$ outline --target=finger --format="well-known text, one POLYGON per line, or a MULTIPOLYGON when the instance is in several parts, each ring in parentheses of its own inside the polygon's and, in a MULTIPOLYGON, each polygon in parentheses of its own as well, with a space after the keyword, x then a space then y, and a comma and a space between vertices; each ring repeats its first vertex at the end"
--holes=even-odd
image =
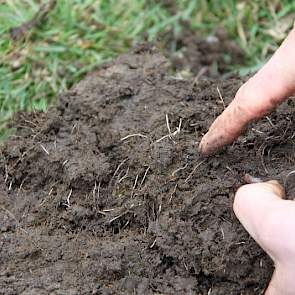
POLYGON ((295 29, 293 29, 277 51, 261 70, 244 84, 237 93, 234 100, 222 114, 218 117, 202 140, 199 147, 200 152, 207 155, 215 152, 224 145, 231 143, 242 133, 248 123, 253 120, 262 117, 273 109, 287 97, 295 92, 295 29))
POLYGON ((294 281, 295 273, 295 266, 293 261, 295 254, 295 237, 291 234, 295 228, 295 205, 294 201, 283 200, 285 193, 283 187, 276 181, 271 181, 267 182, 245 185, 237 191, 234 203, 234 212, 245 228, 261 247, 265 250, 275 263, 275 270, 270 283, 264 295, 279 295, 283 294, 290 295, 294 294, 295 285, 294 281))
POLYGON ((209 130, 202 139, 199 146, 199 151, 204 155, 208 155, 213 154, 217 151, 224 146, 229 144, 233 142, 243 131, 245 127, 250 120, 250 115, 245 108, 244 111, 237 102, 235 98, 219 117, 214 121, 209 130))
POLYGON ((281 294, 288 295, 293 295, 294 293, 294 271, 290 271, 280 267, 276 267, 276 269, 273 275, 270 283, 267 289, 264 294, 265 295, 283 295, 281 294))
POLYGON ((238 219, 249 233, 264 250, 273 258, 273 254, 267 246, 268 237, 273 235, 271 231, 275 230, 270 223, 271 218, 275 218, 281 203, 284 202, 282 199, 285 193, 283 187, 276 181, 263 182, 265 183, 250 184, 243 186, 237 191, 233 207, 235 213, 238 219))

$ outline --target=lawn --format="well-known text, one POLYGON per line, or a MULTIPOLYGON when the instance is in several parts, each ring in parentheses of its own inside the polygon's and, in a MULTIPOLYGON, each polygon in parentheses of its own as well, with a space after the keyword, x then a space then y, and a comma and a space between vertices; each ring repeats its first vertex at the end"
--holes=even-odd
POLYGON ((39 10, 42 1, 28 0, 0 0, 0 134, 3 139, 7 133, 7 121, 17 110, 45 110, 58 94, 66 90, 82 78, 85 74, 130 48, 135 43, 144 39, 155 40, 160 33, 172 30, 176 32, 181 32, 181 21, 189 21, 192 28, 204 35, 213 31, 218 26, 223 26, 229 34, 231 38, 237 42, 245 52, 246 57, 244 66, 232 67, 242 74, 246 74, 259 68, 274 51, 284 38, 291 27, 294 20, 295 8, 295 1, 280 1, 271 0, 251 1, 239 1, 225 0, 221 1, 189 0, 170 1, 142 0, 58 0, 53 8, 49 10, 48 15, 38 24, 29 29, 21 40, 13 40, 10 33, 12 28, 19 26, 31 20, 39 10), (172 10, 170 3, 176 3, 172 10))

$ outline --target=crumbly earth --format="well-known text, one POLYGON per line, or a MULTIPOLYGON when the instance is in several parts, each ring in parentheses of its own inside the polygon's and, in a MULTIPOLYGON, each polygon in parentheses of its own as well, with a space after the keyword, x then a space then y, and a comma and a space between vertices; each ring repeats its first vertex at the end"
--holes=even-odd
POLYGON ((270 116, 249 127, 248 131, 234 144, 215 156, 202 159, 197 149, 198 143, 214 119, 230 101, 242 82, 239 78, 224 80, 179 80, 167 75, 166 60, 152 48, 143 46, 130 54, 121 55, 116 61, 86 78, 66 94, 60 95, 58 104, 46 113, 17 114, 13 124, 17 131, 0 150, 0 294, 41 294, 152 294, 243 295, 262 294, 273 271, 272 262, 248 235, 236 219, 232 210, 234 192, 243 182, 243 177, 246 172, 266 179, 275 178, 284 181, 290 196, 294 190, 291 185, 292 175, 287 178, 287 173, 294 169, 294 100, 290 100, 270 116), (223 101, 218 97, 217 86, 223 97, 223 101))
POLYGON ((165 46, 163 52, 169 56, 169 60, 171 63, 171 68, 182 76, 187 77, 195 76, 196 77, 206 77, 217 78, 224 74, 229 75, 228 70, 231 65, 243 64, 244 60, 244 52, 235 42, 231 40, 226 32, 223 28, 217 28, 215 32, 205 38, 200 36, 196 30, 191 29, 190 24, 182 21, 181 26, 182 30, 178 33, 170 31, 161 37, 162 42, 165 46))

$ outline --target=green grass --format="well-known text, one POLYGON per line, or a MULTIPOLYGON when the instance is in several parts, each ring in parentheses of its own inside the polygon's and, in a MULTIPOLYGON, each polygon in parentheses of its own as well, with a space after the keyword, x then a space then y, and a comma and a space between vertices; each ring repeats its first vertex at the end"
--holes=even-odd
POLYGON ((19 110, 46 109, 56 96, 81 79, 85 74, 101 64, 128 50, 136 42, 142 40, 147 36, 149 40, 154 40, 160 33, 170 30, 181 32, 183 20, 190 21, 192 28, 204 34, 210 33, 218 26, 223 26, 234 40, 245 50, 246 56, 245 65, 239 67, 240 72, 244 74, 260 66, 284 38, 291 26, 295 11, 295 1, 276 1, 272 0, 240 1, 226 0, 222 1, 188 0, 176 0, 177 6, 175 15, 163 5, 165 1, 139 0, 58 0, 56 6, 49 14, 46 21, 40 26, 30 31, 25 41, 13 42, 9 36, 9 29, 31 19, 38 10, 41 1, 31 0, 0 0, 0 134, 4 134, 6 130, 6 123, 13 113, 19 110))

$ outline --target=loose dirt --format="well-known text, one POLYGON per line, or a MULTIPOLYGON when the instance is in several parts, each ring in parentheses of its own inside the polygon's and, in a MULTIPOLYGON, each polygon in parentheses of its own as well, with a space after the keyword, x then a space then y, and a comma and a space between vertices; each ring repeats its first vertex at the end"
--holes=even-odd
MULTIPOLYGON (((167 76, 166 60, 152 48, 142 46, 130 54, 122 55, 113 63, 86 78, 66 94, 60 96, 58 104, 46 113, 18 114, 13 122, 16 132, 1 149, 0 176, 0 294, 156 294, 239 295, 262 294, 273 271, 272 262, 247 234, 235 217, 232 208, 234 193, 241 184, 246 173, 266 179, 274 178, 284 181, 288 172, 294 169, 294 123, 295 106, 292 98, 270 116, 249 127, 245 136, 216 156, 202 158, 196 149, 199 141, 214 119, 229 102, 242 82, 239 78, 224 80, 182 80, 167 76), (217 87, 224 98, 221 102, 217 87)), ((291 175, 285 183, 290 197, 293 191, 291 175)))
POLYGON ((165 44, 164 49, 165 55, 168 55, 171 63, 171 68, 180 74, 185 77, 195 76, 199 77, 204 76, 206 77, 217 78, 224 74, 228 74, 229 67, 233 65, 243 64, 244 60, 244 53, 240 47, 235 42, 231 40, 226 32, 223 28, 219 28, 213 33, 206 38, 199 36, 197 32, 191 28, 189 23, 181 22, 181 32, 174 32, 170 31, 162 36, 161 40, 166 40, 161 44, 165 44))

